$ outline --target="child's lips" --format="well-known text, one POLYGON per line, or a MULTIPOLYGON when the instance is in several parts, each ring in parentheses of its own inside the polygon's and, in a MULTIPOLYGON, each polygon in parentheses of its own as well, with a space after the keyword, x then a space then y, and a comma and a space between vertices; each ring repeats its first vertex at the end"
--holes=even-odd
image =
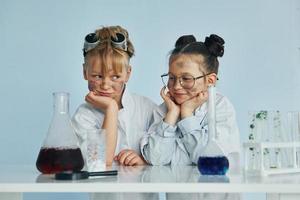
POLYGON ((100 96, 103 96, 110 97, 112 93, 100 92, 96 93, 100 96))
POLYGON ((182 96, 186 95, 186 93, 174 93, 174 96, 182 96))
POLYGON ((94 90, 94 94, 97 96, 105 96, 109 97, 114 93, 110 92, 107 92, 96 90, 94 90))

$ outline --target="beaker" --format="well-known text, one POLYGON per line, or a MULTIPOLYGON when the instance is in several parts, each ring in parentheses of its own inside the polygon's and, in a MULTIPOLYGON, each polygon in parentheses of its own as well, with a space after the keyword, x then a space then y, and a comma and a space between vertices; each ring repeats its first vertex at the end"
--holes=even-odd
POLYGON ((300 142, 300 112, 298 111, 289 111, 287 115, 287 126, 288 134, 290 137, 290 141, 300 142))
POLYGON ((268 111, 264 110, 259 110, 261 111, 249 111, 248 116, 249 114, 249 134, 248 138, 249 142, 263 142, 268 141, 269 138, 268 133, 268 111))
MULTIPOLYGON (((249 111, 248 114, 249 118, 248 125, 249 129, 248 142, 252 143, 263 142, 268 142, 269 140, 269 115, 270 115, 269 111, 265 110, 258 110, 256 111, 249 111)), ((257 148, 251 147, 250 147, 246 158, 249 160, 245 161, 250 165, 246 167, 250 170, 256 170, 260 169, 260 152, 257 148)), ((267 170, 270 166, 270 150, 267 148, 263 150, 264 161, 263 165, 267 170)))
POLYGON ((45 140, 41 148, 36 162, 36 166, 38 170, 44 174, 48 174, 57 173, 64 171, 78 171, 82 169, 84 165, 83 157, 80 148, 79 148, 77 136, 76 136, 72 126, 69 114, 69 93, 63 92, 57 92, 53 93, 54 105, 54 111, 51 123, 45 140))
POLYGON ((94 130, 87 130, 87 143, 86 162, 87 170, 90 172, 101 171, 105 171, 106 169, 106 136, 105 129, 96 129, 94 130))
MULTIPOLYGON (((291 141, 298 142, 300 142, 300 112, 298 111, 289 111, 287 117, 288 123, 287 128, 290 138, 291 136, 291 141)), ((293 162, 295 162, 294 165, 295 166, 299 168, 300 166, 300 148, 296 148, 296 161, 293 162)))
MULTIPOLYGON (((282 143, 287 142, 291 140, 291 136, 290 136, 288 131, 287 130, 285 122, 283 119, 281 112, 277 110, 278 111, 274 111, 270 112, 270 141, 273 142, 278 143, 282 143)), ((291 156, 292 155, 291 150, 290 148, 274 148, 273 150, 275 153, 275 157, 273 152, 272 167, 273 168, 283 168, 292 167, 293 165, 293 160, 291 156)))
POLYGON ((229 162, 222 149, 216 140, 216 102, 215 97, 216 95, 215 86, 211 85, 208 88, 208 97, 209 95, 208 102, 208 116, 208 142, 204 149, 201 153, 198 160, 198 168, 201 174, 204 175, 225 175, 228 170, 229 166, 229 162))

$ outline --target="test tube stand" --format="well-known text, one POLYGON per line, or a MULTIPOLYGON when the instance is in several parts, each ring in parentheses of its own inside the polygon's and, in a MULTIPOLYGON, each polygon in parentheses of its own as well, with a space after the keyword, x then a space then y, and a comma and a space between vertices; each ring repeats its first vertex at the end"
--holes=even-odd
POLYGON ((295 173, 300 172, 299 155, 298 156, 296 155, 300 153, 300 142, 247 142, 243 143, 243 149, 245 161, 245 165, 244 169, 247 174, 252 174, 256 175, 259 174, 263 176, 267 176, 269 175, 276 174, 295 173), (266 159, 264 155, 265 148, 266 149, 271 149, 273 148, 278 149, 291 148, 293 152, 293 166, 286 168, 265 168, 264 163, 264 159, 266 159), (258 154, 256 154, 256 158, 258 162, 258 166, 254 169, 249 169, 248 164, 249 159, 247 157, 248 152, 250 148, 251 148, 255 149, 258 154))

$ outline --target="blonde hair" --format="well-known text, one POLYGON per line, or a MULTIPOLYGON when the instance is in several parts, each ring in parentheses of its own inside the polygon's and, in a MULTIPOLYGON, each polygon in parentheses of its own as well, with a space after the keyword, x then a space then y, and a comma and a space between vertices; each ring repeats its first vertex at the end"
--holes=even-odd
POLYGON ((116 73, 122 72, 123 68, 129 66, 129 62, 130 58, 134 55, 134 48, 129 38, 129 35, 126 29, 125 29, 120 26, 111 26, 107 27, 103 27, 99 29, 98 28, 95 32, 97 36, 100 40, 101 42, 93 49, 87 52, 86 56, 84 58, 84 66, 87 67, 88 61, 90 57, 98 56, 100 59, 102 68, 101 69, 103 74, 105 74, 112 68, 116 73), (118 33, 122 33, 125 37, 127 42, 127 49, 126 51, 122 49, 115 47, 111 45, 111 37, 116 37, 117 32, 118 33), (109 66, 108 63, 109 58, 110 58, 112 62, 112 66, 109 66))

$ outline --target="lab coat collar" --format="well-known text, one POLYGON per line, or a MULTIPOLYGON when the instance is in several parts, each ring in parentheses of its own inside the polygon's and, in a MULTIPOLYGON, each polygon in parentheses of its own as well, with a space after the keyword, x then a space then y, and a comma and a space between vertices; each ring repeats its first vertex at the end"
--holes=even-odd
POLYGON ((123 108, 120 111, 124 109, 125 110, 129 110, 132 104, 131 94, 130 93, 127 89, 127 87, 125 84, 123 94, 121 99, 121 103, 123 108))

